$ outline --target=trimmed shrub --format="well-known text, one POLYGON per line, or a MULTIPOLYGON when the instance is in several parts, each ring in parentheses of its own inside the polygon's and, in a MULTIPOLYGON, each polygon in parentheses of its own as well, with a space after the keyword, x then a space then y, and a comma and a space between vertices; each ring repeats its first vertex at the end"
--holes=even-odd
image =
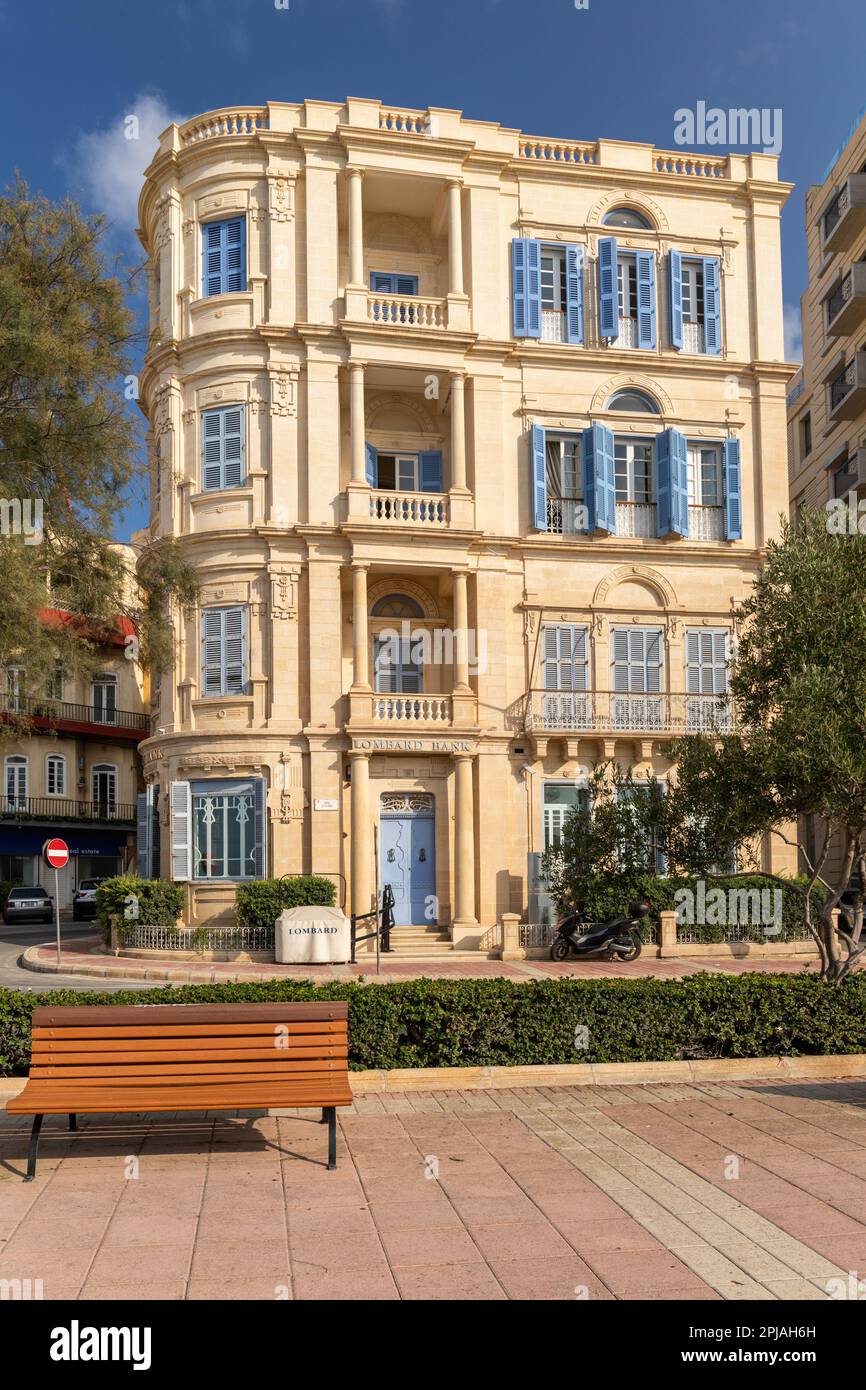
POLYGON ((38 994, 0 988, 0 1075, 24 1075, 29 1063, 31 1013, 35 1006, 215 1003, 345 999, 349 1002, 350 1066, 354 1069, 651 1061, 866 1053, 866 972, 857 972, 833 989, 815 976, 750 973, 735 976, 701 973, 680 979, 573 979, 518 982, 504 979, 416 980, 396 984, 332 983, 318 987, 305 980, 175 987, 84 995, 68 989, 38 994), (585 1048, 575 1044, 580 1035, 588 1039, 585 1048))
POLYGON ((254 927, 274 930, 277 918, 284 909, 308 905, 333 906, 336 894, 336 887, 332 880, 319 876, 306 875, 281 879, 255 880, 238 884, 236 896, 236 909, 238 927, 254 927))
POLYGON ((159 879, 143 879, 134 874, 125 874, 104 881, 98 885, 96 895, 96 919, 106 936, 110 929, 110 918, 115 915, 124 920, 126 899, 132 894, 138 899, 139 913, 133 922, 130 918, 129 924, 156 925, 175 927, 183 907, 183 890, 182 885, 159 879))
MULTIPOLYGON (((696 893, 697 877, 661 875, 629 872, 615 875, 599 875, 586 882, 581 909, 587 920, 602 922, 624 914, 630 902, 637 898, 646 898, 652 905, 654 918, 663 910, 675 910, 677 904, 675 894, 680 889, 687 888, 696 893)), ((760 924, 748 925, 737 937, 755 942, 800 940, 809 938, 804 916, 804 897, 801 888, 806 879, 792 879, 786 884, 760 874, 712 877, 705 880, 707 895, 714 889, 721 889, 727 897, 729 891, 781 890, 782 896, 782 931, 769 939, 760 924)), ((696 924, 685 927, 696 941, 709 943, 726 941, 729 934, 726 925, 696 924)), ((815 886, 812 891, 812 919, 816 922, 825 890, 815 886)))

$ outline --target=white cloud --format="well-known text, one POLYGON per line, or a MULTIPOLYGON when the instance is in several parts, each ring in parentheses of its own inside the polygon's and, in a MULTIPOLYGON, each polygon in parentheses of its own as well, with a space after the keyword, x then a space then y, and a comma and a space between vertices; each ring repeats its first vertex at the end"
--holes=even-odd
POLYGON ((127 109, 119 113, 107 128, 81 134, 76 142, 71 161, 76 175, 85 188, 90 202, 96 211, 104 212, 122 235, 132 234, 137 224, 137 205, 146 168, 156 153, 159 135, 172 121, 181 122, 185 117, 172 113, 163 97, 157 92, 143 92, 132 101, 127 109))
POLYGON ((783 311, 784 346, 785 360, 789 362, 802 362, 802 327, 800 310, 799 306, 784 304, 783 311))

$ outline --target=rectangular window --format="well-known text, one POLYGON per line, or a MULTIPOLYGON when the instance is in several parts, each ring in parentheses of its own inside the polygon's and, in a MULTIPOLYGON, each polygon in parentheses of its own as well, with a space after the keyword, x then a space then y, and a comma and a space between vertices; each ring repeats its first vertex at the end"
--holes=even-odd
POLYGON ((566 818, 573 809, 589 810, 590 804, 589 789, 570 783, 544 782, 543 787, 543 834, 545 851, 560 849, 562 841, 562 833, 566 818))
POLYGON ((618 257, 618 303, 620 319, 635 319, 637 315, 637 272, 636 257, 629 253, 620 253, 618 257))
POLYGON ((573 534, 585 530, 586 524, 583 505, 584 494, 580 436, 552 436, 547 432, 545 439, 547 514, 547 532, 559 534, 573 534))
POLYGON ((245 426, 245 414, 243 405, 234 405, 203 411, 201 417, 202 489, 206 491, 239 487, 244 482, 245 426))
POLYGON ((654 498, 653 459, 653 446, 651 441, 635 441, 619 438, 615 439, 615 472, 616 498, 617 502, 650 503, 654 498))
POLYGON ((423 667, 420 641, 414 644, 411 636, 406 637, 395 629, 376 637, 374 649, 375 692, 386 694, 419 694, 423 692, 423 667))
POLYGON ((803 462, 808 457, 812 450, 811 412, 806 412, 800 419, 800 455, 803 462))
POLYGON ((65 771, 66 767, 65 760, 62 756, 53 755, 46 758, 46 791, 49 796, 65 796, 65 771))
POLYGON ((688 732, 730 731, 732 721, 732 714, 725 697, 728 691, 729 661, 729 632, 723 629, 687 629, 685 635, 686 728, 688 732))
POLYGON ((544 693, 540 697, 544 728, 563 730, 586 728, 590 719, 592 699, 589 689, 589 631, 587 627, 568 624, 546 624, 541 630, 541 681, 544 693))
MULTIPOLYGON (((649 824, 646 828, 646 837, 641 845, 637 846, 639 853, 645 854, 645 866, 647 870, 659 875, 667 875, 667 861, 657 826, 649 824)), ((616 798, 621 805, 635 808, 640 799, 646 799, 647 790, 639 785, 617 787, 616 798)), ((631 815, 628 818, 632 827, 631 838, 638 833, 638 825, 631 815)))
POLYGON ((190 784, 191 794, 193 857, 193 879, 250 879, 260 876, 263 859, 263 837, 264 797, 257 794, 257 779, 230 779, 223 781, 194 782, 190 784))
POLYGON ((566 327, 565 318, 568 302, 565 249, 543 247, 541 252, 540 265, 541 309, 541 336, 543 341, 566 342, 566 327))
POLYGON ((25 683, 25 673, 24 668, 11 666, 6 668, 6 685, 5 710, 14 713, 24 713, 26 708, 25 683))
POLYGON ((93 723, 112 725, 116 724, 117 706, 117 677, 109 673, 104 673, 94 677, 91 688, 93 712, 93 723))
POLYGON ((204 697, 246 694, 247 688, 247 609, 242 606, 203 608, 201 615, 201 692, 204 697))
POLYGON ((418 275, 380 272, 371 272, 370 279, 370 287, 373 292, 379 294, 389 294, 404 297, 418 296, 419 290, 419 279, 418 275))
POLYGON ((418 455, 402 454, 398 455, 378 453, 378 468, 377 487, 381 489, 415 492, 420 491, 419 464, 418 455))
POLYGON ((687 456, 688 503, 693 506, 721 507, 723 502, 722 490, 721 451, 720 446, 689 442, 687 456))
POLYGON ((202 248, 202 296, 207 297, 228 293, 245 291, 247 287, 246 266, 246 218, 241 217, 205 223, 201 226, 202 248))
POLYGON ((618 693, 656 693, 662 690, 662 675, 663 635, 661 629, 634 626, 612 629, 612 690, 618 693))

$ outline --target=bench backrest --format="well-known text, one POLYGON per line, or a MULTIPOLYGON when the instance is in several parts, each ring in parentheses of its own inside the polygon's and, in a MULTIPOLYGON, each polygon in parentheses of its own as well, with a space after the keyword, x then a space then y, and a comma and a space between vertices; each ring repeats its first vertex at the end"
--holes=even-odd
POLYGON ((314 1081, 348 1071, 348 1003, 336 1001, 321 1003, 274 1003, 223 1005, 92 1006, 34 1009, 32 1021, 31 1080, 77 1086, 120 1086, 126 1080, 136 1086, 160 1081, 181 1084, 185 1081, 314 1081))

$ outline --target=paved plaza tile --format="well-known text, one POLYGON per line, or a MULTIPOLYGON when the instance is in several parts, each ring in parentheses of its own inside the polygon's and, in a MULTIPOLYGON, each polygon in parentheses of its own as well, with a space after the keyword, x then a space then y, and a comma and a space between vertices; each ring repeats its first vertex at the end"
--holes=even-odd
POLYGON ((711 1084, 527 1087, 510 1090, 424 1092, 362 1097, 339 1115, 338 1170, 328 1173, 317 1111, 246 1112, 231 1116, 84 1116, 75 1135, 58 1119, 46 1120, 37 1180, 22 1183, 29 1122, 4 1115, 0 1124, 0 1279, 41 1280, 45 1299, 468 1300, 825 1300, 866 1272, 866 1080, 814 1080, 711 1084))

